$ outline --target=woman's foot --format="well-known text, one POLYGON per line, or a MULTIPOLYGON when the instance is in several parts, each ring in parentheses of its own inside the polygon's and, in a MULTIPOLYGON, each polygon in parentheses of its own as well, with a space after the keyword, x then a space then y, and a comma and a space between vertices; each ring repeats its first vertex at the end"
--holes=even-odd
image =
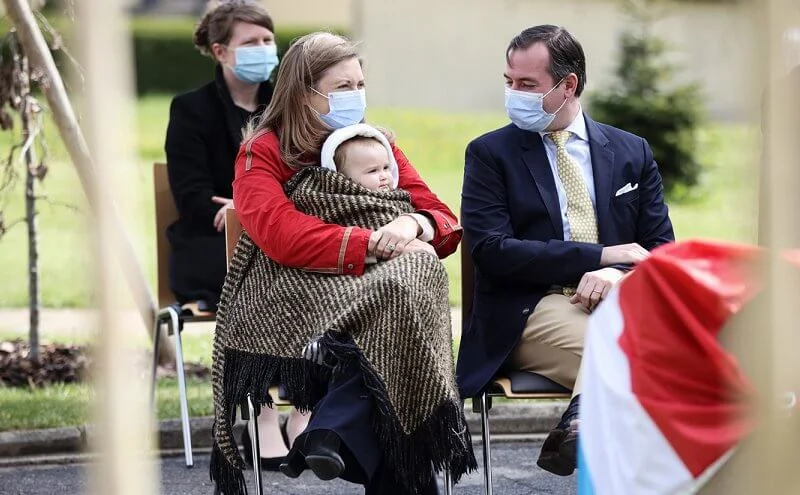
POLYGON ((320 480, 331 480, 340 476, 345 467, 344 462, 339 452, 341 441, 338 435, 333 430, 314 430, 300 437, 287 456, 285 462, 280 465, 281 472, 290 478, 297 478, 308 466, 320 480))
MULTIPOLYGON (((248 430, 246 427, 242 436, 243 457, 246 463, 252 467, 254 466, 252 448, 252 441, 248 430)), ((285 460, 285 456, 273 457, 265 457, 261 456, 260 461, 261 469, 265 471, 278 471, 281 465, 285 460)))
POLYGON ((285 432, 284 440, 285 440, 287 447, 291 448, 296 438, 307 428, 310 417, 310 413, 303 413, 293 407, 284 426, 283 432, 285 432))
POLYGON ((261 458, 284 458, 288 453, 288 448, 285 443, 279 425, 279 416, 277 408, 263 407, 258 417, 259 449, 261 458))
MULTIPOLYGON (((278 422, 278 412, 275 408, 263 407, 257 419, 258 427, 260 461, 262 470, 273 471, 278 471, 281 463, 283 463, 288 452, 288 448, 285 444, 278 422)), ((242 436, 243 453, 245 462, 252 467, 253 465, 252 442, 248 429, 246 428, 242 436)))

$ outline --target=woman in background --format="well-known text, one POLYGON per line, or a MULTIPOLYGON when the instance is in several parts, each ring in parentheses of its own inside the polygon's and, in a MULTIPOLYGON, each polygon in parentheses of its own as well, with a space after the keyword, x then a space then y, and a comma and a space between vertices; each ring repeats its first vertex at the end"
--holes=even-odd
MULTIPOLYGON (((172 247, 170 263, 170 285, 180 304, 195 302, 200 310, 215 311, 227 270, 224 231, 225 211, 233 206, 232 191, 235 158, 241 142, 243 129, 251 118, 260 115, 271 101, 273 89, 269 79, 278 62, 273 21, 267 12, 255 2, 231 1, 210 6, 194 32, 194 44, 201 53, 212 58, 216 63, 214 80, 199 88, 176 96, 171 103, 165 148, 170 185, 180 218, 168 228, 167 234, 172 247)), ((260 445, 263 469, 277 470, 295 436, 306 427, 307 419, 294 409, 283 433, 279 428, 277 410, 266 408, 259 418, 260 445)), ((251 438, 245 437, 242 442, 248 447, 251 438)), ((245 447, 245 457, 251 449, 245 447)))

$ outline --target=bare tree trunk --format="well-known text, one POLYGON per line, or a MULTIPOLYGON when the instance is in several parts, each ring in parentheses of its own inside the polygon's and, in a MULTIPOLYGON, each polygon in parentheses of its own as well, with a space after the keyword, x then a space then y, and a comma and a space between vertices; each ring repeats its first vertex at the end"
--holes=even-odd
MULTIPOLYGON (((29 150, 26 154, 26 163, 28 167, 26 171, 26 185, 25 189, 26 207, 26 221, 28 229, 28 261, 29 305, 29 335, 30 357, 36 361, 39 356, 39 330, 41 302, 39 280, 38 225, 36 207, 36 177, 32 169, 32 154, 29 150)), ((23 118, 23 127, 27 124, 23 118)))
MULTIPOLYGON (((33 146, 29 145, 25 153, 26 173, 25 188, 26 220, 28 231, 28 257, 29 311, 29 335, 30 355, 32 359, 39 359, 39 329, 41 302, 41 296, 39 282, 39 268, 38 223, 36 207, 36 184, 38 178, 35 171, 35 160, 33 146)), ((27 141, 31 135, 32 129, 31 118, 32 120, 31 103, 28 92, 23 106, 22 117, 23 135, 27 141)), ((23 54, 23 59, 26 71, 29 76, 27 60, 23 54)))
POLYGON ((17 72, 20 76, 16 79, 17 93, 22 98, 20 110, 24 148, 24 158, 26 166, 25 181, 25 216, 28 232, 28 274, 29 296, 28 300, 29 312, 29 335, 30 357, 37 361, 39 356, 40 289, 39 284, 39 261, 36 201, 36 190, 37 174, 35 168, 35 153, 33 145, 34 131, 32 122, 34 109, 32 107, 33 101, 30 94, 30 69, 27 57, 15 34, 12 41, 14 45, 13 54, 17 72))
MULTIPOLYGON (((129 286, 146 329, 151 333, 157 309, 155 300, 139 263, 132 245, 123 228, 114 203, 106 190, 93 190, 92 185, 97 172, 60 75, 47 45, 35 19, 27 0, 2 0, 8 15, 19 33, 19 39, 32 64, 43 72, 46 77, 41 86, 51 110, 63 142, 77 171, 90 206, 96 212, 100 210, 107 211, 116 220, 110 233, 116 244, 116 251, 119 262, 125 273, 129 286)), ((174 361, 175 355, 167 337, 162 332, 159 344, 159 361, 163 363, 174 361)))

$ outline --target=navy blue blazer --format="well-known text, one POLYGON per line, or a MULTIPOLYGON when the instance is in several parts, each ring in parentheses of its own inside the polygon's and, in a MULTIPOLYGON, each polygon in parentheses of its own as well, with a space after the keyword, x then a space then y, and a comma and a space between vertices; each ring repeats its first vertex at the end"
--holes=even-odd
POLYGON ((511 124, 477 138, 466 149, 461 219, 465 234, 462 249, 469 249, 475 264, 475 291, 472 312, 466 315, 457 364, 457 382, 464 398, 476 395, 498 371, 519 340, 528 316, 552 285, 576 285, 584 273, 600 269, 602 246, 637 242, 647 250, 675 240, 663 194, 662 181, 649 146, 643 138, 594 121, 585 116, 589 139, 595 187, 597 219, 600 245, 563 240, 563 227, 555 182, 540 134, 522 130, 511 124), (616 198, 615 193, 629 183, 638 188, 616 198))

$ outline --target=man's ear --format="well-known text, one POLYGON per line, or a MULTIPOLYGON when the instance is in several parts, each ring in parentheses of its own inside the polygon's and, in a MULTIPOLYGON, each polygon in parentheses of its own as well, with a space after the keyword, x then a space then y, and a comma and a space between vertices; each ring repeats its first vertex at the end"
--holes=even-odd
POLYGON ((564 79, 565 91, 566 95, 570 97, 574 96, 577 90, 578 84, 578 78, 575 73, 571 73, 564 79))

